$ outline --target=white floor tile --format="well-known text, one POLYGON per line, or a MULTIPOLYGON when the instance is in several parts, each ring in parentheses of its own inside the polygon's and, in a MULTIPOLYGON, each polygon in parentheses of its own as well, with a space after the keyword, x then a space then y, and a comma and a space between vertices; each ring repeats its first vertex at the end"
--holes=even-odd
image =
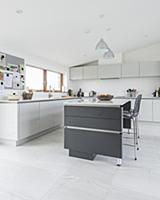
POLYGON ((147 125, 141 124, 140 129, 141 138, 140 141, 140 150, 137 155, 139 160, 134 161, 133 156, 133 149, 128 147, 124 147, 124 157, 123 164, 120 168, 116 166, 116 159, 103 156, 97 156, 94 161, 89 161, 68 156, 68 150, 64 150, 63 137, 63 130, 61 129, 32 141, 22 146, 17 147, 0 145, 0 200, 81 200, 119 200, 123 199, 132 200, 156 200, 160 199, 160 192, 159 188, 160 182, 160 131, 160 125, 147 125))

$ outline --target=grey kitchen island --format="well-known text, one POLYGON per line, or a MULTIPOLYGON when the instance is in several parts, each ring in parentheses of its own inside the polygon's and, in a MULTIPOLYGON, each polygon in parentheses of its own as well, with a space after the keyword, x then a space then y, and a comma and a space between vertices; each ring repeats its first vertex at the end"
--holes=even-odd
POLYGON ((69 103, 65 104, 64 109, 64 147, 69 150, 69 156, 93 160, 97 154, 109 156, 117 158, 117 165, 121 165, 122 161, 122 135, 124 127, 129 128, 130 126, 130 122, 125 122, 123 119, 123 110, 130 110, 131 102, 127 100, 119 100, 115 99, 115 100, 107 102, 83 102, 69 103))

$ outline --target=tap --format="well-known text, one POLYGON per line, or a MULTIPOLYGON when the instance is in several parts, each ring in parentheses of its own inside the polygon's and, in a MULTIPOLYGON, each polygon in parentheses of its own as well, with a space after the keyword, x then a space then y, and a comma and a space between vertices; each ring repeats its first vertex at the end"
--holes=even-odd
POLYGON ((49 86, 49 90, 48 97, 49 98, 53 97, 52 90, 51 91, 51 86, 49 86))

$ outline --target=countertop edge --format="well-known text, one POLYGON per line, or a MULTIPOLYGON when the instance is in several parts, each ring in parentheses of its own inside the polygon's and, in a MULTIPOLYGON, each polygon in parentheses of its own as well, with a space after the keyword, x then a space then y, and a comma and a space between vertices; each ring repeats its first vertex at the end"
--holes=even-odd
POLYGON ((26 100, 17 100, 19 101, 15 100, 16 101, 12 100, 0 100, 0 104, 16 104, 31 103, 41 102, 54 101, 64 101, 69 100, 80 99, 75 97, 71 98, 62 98, 48 99, 40 99, 26 100))
MULTIPOLYGON (((114 99, 133 99, 133 100, 137 98, 135 97, 127 97, 123 96, 125 97, 121 96, 116 96, 118 97, 114 97, 114 99)), ((156 100, 160 100, 160 97, 143 97, 142 95, 142 99, 147 99, 156 100)))

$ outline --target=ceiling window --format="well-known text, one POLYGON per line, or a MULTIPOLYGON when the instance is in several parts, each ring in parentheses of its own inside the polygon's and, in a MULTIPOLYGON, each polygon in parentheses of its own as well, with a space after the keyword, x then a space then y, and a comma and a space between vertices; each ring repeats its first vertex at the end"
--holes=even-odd
POLYGON ((47 90, 51 90, 49 89, 57 91, 61 91, 62 85, 62 75, 59 73, 51 71, 47 71, 46 77, 47 81, 47 90))
POLYGON ((26 87, 30 88, 28 89, 37 90, 42 90, 44 89, 43 84, 44 80, 43 82, 44 74, 43 69, 35 68, 37 67, 26 66, 26 87))

